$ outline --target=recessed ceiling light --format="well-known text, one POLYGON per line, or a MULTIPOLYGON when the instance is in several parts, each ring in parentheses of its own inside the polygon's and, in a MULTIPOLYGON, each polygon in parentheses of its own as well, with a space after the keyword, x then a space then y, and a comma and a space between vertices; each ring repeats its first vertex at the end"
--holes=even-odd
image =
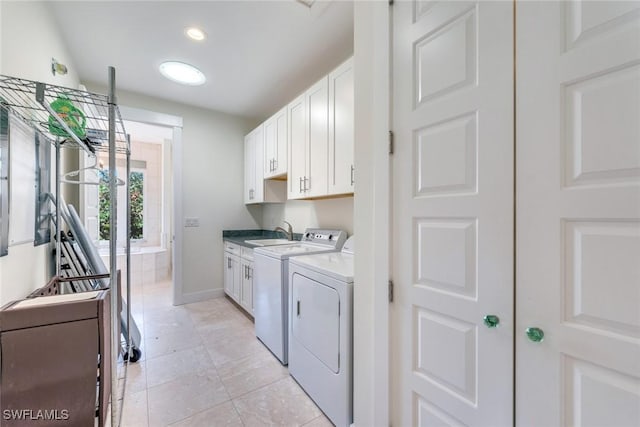
POLYGON ((175 82, 187 85, 196 86, 204 84, 206 80, 206 78, 202 72, 192 65, 176 61, 167 61, 160 64, 159 69, 163 76, 175 82))
POLYGON ((185 29, 185 34, 190 38, 197 41, 202 41, 207 38, 206 37, 206 33, 202 30, 198 28, 194 27, 190 27, 185 29))

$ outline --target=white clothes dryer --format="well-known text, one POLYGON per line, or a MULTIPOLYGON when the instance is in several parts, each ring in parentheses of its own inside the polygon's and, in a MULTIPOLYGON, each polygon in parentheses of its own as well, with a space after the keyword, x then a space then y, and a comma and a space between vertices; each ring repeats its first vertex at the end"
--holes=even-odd
POLYGON ((254 250, 254 274, 253 283, 255 331, 257 337, 280 361, 285 366, 288 362, 289 296, 288 271, 289 259, 294 260, 297 256, 340 251, 346 239, 346 232, 339 230, 317 229, 306 229, 301 241, 286 245, 260 247, 254 250))
POLYGON ((353 286, 354 256, 353 252, 354 238, 352 235, 346 242, 341 252, 302 256, 291 259, 289 267, 290 309, 289 348, 289 372, 331 421, 338 427, 349 426, 353 420, 353 286))

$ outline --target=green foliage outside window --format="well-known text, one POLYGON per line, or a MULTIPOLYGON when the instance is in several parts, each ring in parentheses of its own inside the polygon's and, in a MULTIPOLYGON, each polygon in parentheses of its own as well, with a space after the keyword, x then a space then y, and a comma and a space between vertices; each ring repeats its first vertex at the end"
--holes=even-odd
MULTIPOLYGON (((130 172, 130 178, 131 222, 130 239, 143 239, 143 215, 144 197, 143 190, 144 176, 142 172, 130 172)), ((100 240, 110 240, 110 204, 108 178, 109 174, 108 170, 100 170, 100 175, 101 179, 99 187, 99 230, 100 240)))

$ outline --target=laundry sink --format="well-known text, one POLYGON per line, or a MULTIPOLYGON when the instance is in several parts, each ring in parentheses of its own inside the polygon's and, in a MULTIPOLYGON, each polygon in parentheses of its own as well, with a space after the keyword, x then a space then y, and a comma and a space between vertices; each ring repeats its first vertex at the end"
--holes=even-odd
POLYGON ((280 245, 297 243, 297 241, 291 241, 287 239, 259 239, 257 240, 246 240, 245 243, 251 244, 257 246, 265 246, 280 245))

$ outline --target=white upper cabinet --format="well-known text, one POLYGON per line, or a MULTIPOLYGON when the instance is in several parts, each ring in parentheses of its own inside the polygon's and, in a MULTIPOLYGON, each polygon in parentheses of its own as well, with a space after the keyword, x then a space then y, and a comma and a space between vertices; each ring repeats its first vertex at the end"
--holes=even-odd
POLYGON ((328 144, 329 140, 328 123, 328 77, 324 77, 305 92, 305 100, 307 108, 306 115, 306 131, 307 135, 306 154, 306 172, 303 181, 303 188, 305 192, 305 197, 319 197, 328 195, 328 144))
POLYGON ((297 199, 305 197, 304 190, 304 181, 306 170, 306 121, 306 112, 305 93, 291 102, 287 107, 288 123, 289 156, 287 169, 288 173, 287 177, 288 199, 297 199))
POLYGON ((244 196, 245 204, 264 203, 273 203, 284 202, 286 197, 285 186, 284 182, 272 181, 265 181, 264 178, 264 125, 260 125, 245 137, 245 184, 244 196))
POLYGON ((245 136, 244 147, 244 198, 245 204, 253 203, 255 190, 255 156, 253 132, 245 136))
POLYGON ((329 131, 328 162, 328 194, 333 195, 354 193, 354 98, 353 59, 351 58, 329 74, 328 81, 329 88, 328 97, 329 105, 328 109, 329 115, 328 127, 329 131))
POLYGON ((279 178, 287 175, 287 142, 288 138, 287 123, 287 107, 284 107, 278 112, 264 123, 265 146, 264 167, 264 179, 275 178, 279 178))
POLYGON ((263 148, 252 152, 258 158, 252 160, 250 152, 246 156, 247 162, 261 162, 261 169, 256 168, 257 177, 251 180, 253 171, 245 172, 249 186, 245 188, 245 203, 284 202, 278 187, 276 199, 270 198, 270 189, 278 185, 286 186, 287 199, 305 199, 354 194, 354 99, 353 60, 350 58, 283 108, 247 137, 254 146, 256 138, 262 138, 263 148), (264 180, 264 197, 257 193, 255 181, 264 180), (281 181, 286 176, 286 184, 281 181))
POLYGON ((289 199, 320 197, 327 195, 328 155, 328 78, 324 77, 310 88, 302 95, 290 103, 288 107, 289 133, 289 143, 290 153, 288 171, 288 195, 289 199))

